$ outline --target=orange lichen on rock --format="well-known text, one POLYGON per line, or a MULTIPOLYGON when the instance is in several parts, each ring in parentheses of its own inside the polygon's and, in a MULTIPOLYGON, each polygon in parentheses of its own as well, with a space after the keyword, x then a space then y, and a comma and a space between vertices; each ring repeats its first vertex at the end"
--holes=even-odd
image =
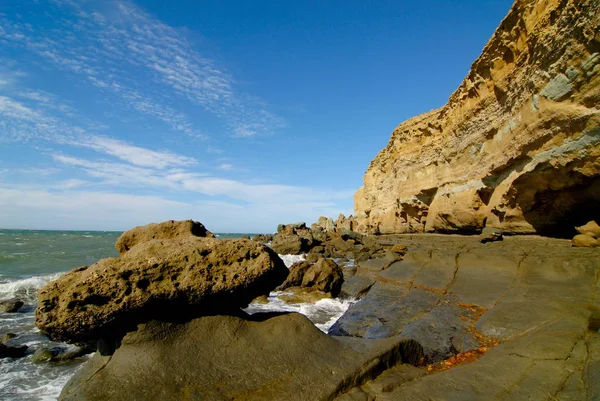
POLYGON ((477 347, 476 349, 460 353, 446 360, 426 366, 428 372, 435 373, 447 370, 457 366, 468 364, 476 361, 488 352, 487 351, 499 343, 498 339, 489 339, 488 344, 477 347))
POLYGON ((476 361, 481 357, 486 354, 488 350, 499 344, 499 340, 495 338, 483 335, 476 330, 474 326, 479 319, 487 310, 476 305, 459 302, 457 303, 459 307, 467 309, 471 312, 470 316, 461 316, 462 319, 467 319, 472 320, 472 324, 468 331, 472 333, 477 339, 481 345, 475 349, 460 353, 443 361, 427 365, 425 368, 431 373, 435 373, 447 370, 457 366, 468 364, 476 361))

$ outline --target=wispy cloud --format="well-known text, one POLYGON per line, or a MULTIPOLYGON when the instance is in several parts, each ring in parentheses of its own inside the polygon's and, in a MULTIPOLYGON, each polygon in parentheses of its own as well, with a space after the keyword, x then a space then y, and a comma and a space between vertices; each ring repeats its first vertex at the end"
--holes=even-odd
POLYGON ((0 170, 0 222, 22 228, 23 222, 36 221, 37 228, 80 228, 117 229, 159 220, 195 218, 223 230, 272 230, 279 222, 316 219, 320 215, 339 214, 339 204, 351 198, 353 191, 336 191, 270 183, 268 178, 247 180, 239 178, 249 176, 237 159, 220 157, 225 145, 217 140, 220 135, 243 138, 272 133, 286 124, 270 111, 267 103, 242 91, 233 76, 199 49, 182 30, 175 29, 154 18, 127 0, 109 0, 101 2, 83 2, 72 0, 54 0, 50 2, 29 3, 31 14, 36 14, 44 23, 32 25, 15 16, 0 15, 0 47, 20 51, 33 61, 26 69, 28 76, 20 70, 26 65, 0 59, 0 142, 31 143, 43 161, 19 172, 23 176, 31 175, 29 182, 14 179, 16 160, 1 166, 12 168, 0 170), (36 82, 36 71, 51 77, 58 72, 61 79, 68 78, 75 83, 64 93, 30 89, 25 82, 36 82), (201 148, 213 161, 202 159, 188 142, 189 138, 205 140, 201 148), (79 105, 72 93, 90 96, 91 101, 79 105), (54 164, 48 168, 48 159, 54 164))
POLYGON ((109 162, 97 162, 60 154, 53 154, 54 160, 64 165, 79 168, 105 185, 115 185, 130 188, 136 186, 163 188, 193 192, 213 197, 223 197, 250 204, 270 204, 291 205, 301 203, 312 203, 319 206, 334 206, 335 201, 348 198, 352 195, 352 191, 339 191, 317 190, 311 188, 287 185, 252 183, 247 183, 236 180, 215 177, 205 173, 194 172, 183 169, 170 169, 162 170, 119 163, 109 162))
POLYGON ((90 4, 70 1, 55 1, 56 6, 69 13, 62 18, 56 30, 43 30, 0 17, 0 43, 20 45, 49 62, 57 68, 79 74, 93 86, 119 96, 125 104, 143 114, 151 116, 166 123, 173 129, 191 136, 203 138, 206 134, 198 130, 187 115, 170 107, 163 91, 151 91, 147 89, 149 81, 161 88, 166 89, 221 119, 232 136, 246 137, 273 132, 284 125, 283 120, 270 112, 263 101, 237 90, 234 78, 226 71, 209 58, 199 52, 197 46, 189 41, 185 34, 152 17, 134 4, 127 1, 112 0, 102 3, 99 9, 91 9, 90 4))
POLYGON ((122 141, 105 137, 93 136, 78 143, 81 146, 88 147, 96 151, 110 155, 137 166, 148 167, 153 167, 161 169, 174 166, 187 166, 196 164, 196 160, 190 157, 175 154, 169 151, 156 151, 135 146, 122 141))
POLYGON ((226 171, 230 171, 234 169, 233 165, 227 163, 223 163, 218 166, 218 169, 226 171))

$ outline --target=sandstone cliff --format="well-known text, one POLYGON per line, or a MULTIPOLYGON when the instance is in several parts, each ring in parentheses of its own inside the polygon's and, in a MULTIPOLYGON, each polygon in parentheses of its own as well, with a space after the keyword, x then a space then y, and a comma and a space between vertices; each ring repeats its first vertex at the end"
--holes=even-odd
POLYGON ((517 0, 476 61, 465 79, 443 107, 405 121, 395 129, 388 144, 371 163, 364 177, 364 185, 355 195, 356 231, 370 233, 429 232, 476 232, 486 226, 498 227, 509 233, 537 233, 547 235, 572 236, 574 227, 600 215, 600 4, 597 0, 517 0))

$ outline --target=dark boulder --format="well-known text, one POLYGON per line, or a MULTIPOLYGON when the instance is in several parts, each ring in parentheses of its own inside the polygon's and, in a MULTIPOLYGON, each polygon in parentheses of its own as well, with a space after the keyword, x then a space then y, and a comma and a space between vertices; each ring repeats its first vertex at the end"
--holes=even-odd
POLYGON ((412 340, 395 338, 371 341, 349 338, 333 338, 322 333, 304 316, 294 313, 275 316, 262 315, 246 316, 208 316, 197 318, 186 323, 148 322, 124 337, 120 347, 110 356, 103 356, 97 353, 75 375, 64 388, 60 396, 60 401, 115 400, 246 400, 331 400, 377 376, 386 369, 399 363, 418 361, 422 354, 419 346, 412 340))
POLYGON ((20 346, 11 346, 0 343, 0 359, 5 358, 19 358, 24 357, 28 349, 28 347, 24 345, 20 346))

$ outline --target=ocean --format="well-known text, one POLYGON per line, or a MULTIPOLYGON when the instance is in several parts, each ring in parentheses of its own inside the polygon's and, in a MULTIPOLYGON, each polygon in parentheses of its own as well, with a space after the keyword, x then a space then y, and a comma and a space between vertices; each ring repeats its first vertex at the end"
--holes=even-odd
MULTIPOLYGON (((66 362, 33 363, 31 359, 33 352, 42 347, 68 347, 67 344, 52 342, 38 330, 34 324, 34 310, 37 305, 36 294, 41 287, 69 270, 84 265, 89 265, 102 258, 119 256, 113 245, 122 232, 8 230, 0 230, 0 300, 19 298, 26 304, 16 313, 0 313, 0 336, 6 333, 13 333, 18 336, 8 341, 7 345, 27 345, 29 349, 25 357, 16 359, 6 358, 0 360, 0 400, 56 400, 62 388, 70 378, 91 356, 86 356, 66 362)), ((249 314, 264 311, 292 311, 301 313, 310 318, 324 333, 341 316, 353 302, 348 300, 324 299, 315 303, 289 304, 280 298, 285 292, 274 292, 269 295, 267 303, 253 303, 246 310, 249 314)), ((280 255, 288 267, 295 262, 304 259, 301 255, 280 255)), ((217 235, 220 239, 236 238, 251 234, 222 233, 217 235)))

